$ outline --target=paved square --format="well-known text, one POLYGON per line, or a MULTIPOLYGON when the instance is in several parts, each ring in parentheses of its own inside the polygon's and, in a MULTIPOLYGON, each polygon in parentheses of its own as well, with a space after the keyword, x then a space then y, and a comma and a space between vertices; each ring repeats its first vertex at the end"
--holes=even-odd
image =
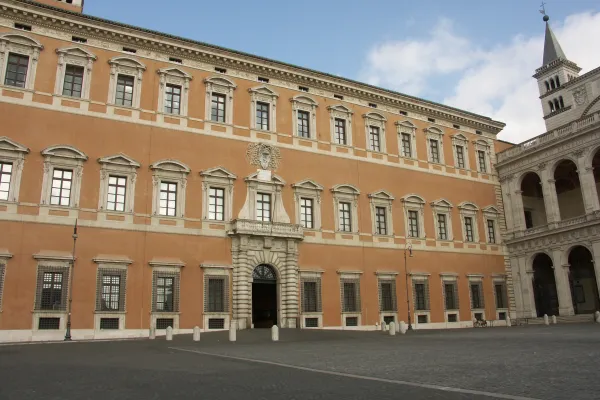
POLYGON ((399 399, 596 399, 600 397, 600 325, 595 324, 473 329, 446 331, 422 331, 403 336, 390 337, 380 332, 353 332, 281 330, 281 342, 270 342, 270 330, 240 331, 237 343, 228 343, 227 332, 203 334, 201 342, 193 342, 190 335, 179 336, 169 343, 165 339, 111 342, 65 343, 0 346, 0 399, 165 399, 209 398, 230 399, 249 398, 280 399, 399 399))

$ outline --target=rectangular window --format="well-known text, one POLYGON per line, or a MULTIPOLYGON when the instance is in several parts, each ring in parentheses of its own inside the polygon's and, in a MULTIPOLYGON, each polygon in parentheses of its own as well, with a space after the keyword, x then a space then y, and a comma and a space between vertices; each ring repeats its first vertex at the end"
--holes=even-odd
POLYGON ((454 282, 446 282, 444 284, 444 288, 445 310, 458 310, 459 308, 458 303, 458 299, 457 284, 454 282))
POLYGON ((165 91, 165 99, 164 112, 166 113, 178 115, 180 114, 181 98, 181 86, 171 84, 167 84, 165 91))
POLYGON ((406 133, 402 133, 401 137, 402 147, 402 156, 405 157, 411 158, 412 156, 412 139, 410 134, 406 133))
POLYGON ((441 240, 446 240, 448 239, 447 228, 447 218, 446 214, 438 214, 437 216, 438 228, 438 238, 441 240))
POLYGON ((314 228, 313 211, 313 199, 305 198, 300 198, 300 219, 301 225, 305 228, 312 229, 314 228))
POLYGON ((465 240, 468 242, 473 242, 474 240, 473 227, 473 221, 472 217, 464 217, 465 233, 465 240))
POLYGON ((102 275, 102 286, 101 311, 120 311, 120 301, 121 279, 121 275, 102 275))
POLYGON ((431 139, 429 142, 430 144, 431 162, 438 163, 440 162, 439 146, 439 142, 437 140, 431 139))
POLYGON ((533 228, 533 215, 531 210, 524 210, 524 214, 526 229, 530 229, 533 228))
POLYGON ((351 215, 351 203, 345 202, 339 202, 338 207, 339 207, 338 212, 339 216, 339 230, 346 232, 352 232, 351 215))
POLYGON ((221 278, 208 278, 208 312, 225 312, 225 279, 221 278))
POLYGON ((73 172, 72 170, 54 169, 53 171, 52 186, 51 188, 50 205, 70 206, 70 197, 72 185, 73 172))
POLYGON ((387 311, 396 311, 396 301, 395 286, 393 281, 380 281, 379 285, 380 295, 381 300, 380 303, 380 311, 384 312, 387 311))
POLYGON ((343 282, 343 312, 358 312, 359 310, 357 294, 357 286, 358 286, 356 282, 343 282))
POLYGON ((424 311, 429 309, 429 297, 428 286, 426 282, 423 281, 419 282, 414 282, 415 310, 424 311))
POLYGON ((209 202, 208 219, 211 220, 224 221, 224 198, 225 190, 222 188, 218 188, 210 187, 209 192, 209 202))
POLYGON ((458 169, 459 168, 465 168, 465 164, 464 151, 464 147, 462 146, 458 146, 457 144, 456 148, 457 164, 458 169))
POLYGON ((487 220, 488 237, 489 243, 496 243, 495 226, 495 221, 493 220, 487 220))
POLYGON ((501 309, 509 308, 508 307, 506 285, 503 283, 495 283, 494 287, 495 291, 496 304, 496 308, 501 309))
POLYGON ((310 138, 310 130, 309 123, 310 113, 306 111, 297 111, 298 136, 301 137, 306 138, 310 138))
POLYGON ((63 95, 73 97, 80 98, 82 93, 82 88, 84 72, 84 68, 79 66, 67 65, 65 71, 64 81, 63 88, 63 95))
POLYGON ((110 175, 108 182, 107 205, 107 210, 114 211, 125 211, 125 204, 126 190, 127 178, 125 177, 114 176, 110 175))
POLYGON ((117 78, 116 93, 115 101, 116 105, 126 106, 131 107, 133 103, 134 80, 133 76, 119 74, 117 78))
POLYGON ((303 312, 320 312, 318 297, 319 289, 320 289, 317 281, 303 281, 302 291, 303 297, 302 296, 303 304, 303 312))
POLYGON ((380 235, 387 235, 387 222, 386 209, 385 207, 381 207, 377 206, 379 207, 375 207, 376 223, 376 233, 380 235))
POLYGON ((226 114, 226 96, 223 94, 213 93, 211 97, 211 120, 218 122, 225 122, 226 114))
POLYGON ((336 144, 345 145, 347 144, 346 125, 346 121, 345 119, 335 118, 335 138, 336 144))
POLYGON ((177 196, 177 184, 172 182, 166 182, 162 181, 160 184, 159 214, 165 216, 176 216, 177 196))
POLYGON ((419 218, 418 211, 410 210, 408 211, 409 233, 409 237, 419 237, 419 218))
POLYGON ((270 106, 268 103, 258 102, 256 104, 256 129, 269 130, 269 118, 270 106))
POLYGON ((174 295, 175 277, 162 277, 160 276, 156 278, 156 310, 160 312, 174 312, 174 295))
POLYGON ((474 309, 483 309, 484 307, 483 299, 482 284, 479 282, 475 283, 471 283, 470 285, 471 299, 471 308, 474 309))
POLYGON ((478 159, 480 171, 484 173, 487 172, 486 160, 486 156, 485 151, 478 150, 480 151, 476 152, 478 153, 478 159))
POLYGON ((9 53, 8 61, 6 68, 5 85, 19 87, 23 88, 25 87, 28 69, 29 57, 21 54, 9 53))
POLYGON ((369 137, 370 149, 373 151, 381 151, 380 130, 380 128, 375 126, 369 126, 369 137))
POLYGON ((0 162, 0 200, 9 200, 10 187, 12 172, 12 163, 0 162))
POLYGON ((263 193, 256 193, 256 217, 258 221, 269 222, 271 221, 271 195, 263 193))
POLYGON ((63 273, 57 272, 44 272, 42 286, 40 308, 42 310, 58 310, 62 309, 63 281, 63 273))

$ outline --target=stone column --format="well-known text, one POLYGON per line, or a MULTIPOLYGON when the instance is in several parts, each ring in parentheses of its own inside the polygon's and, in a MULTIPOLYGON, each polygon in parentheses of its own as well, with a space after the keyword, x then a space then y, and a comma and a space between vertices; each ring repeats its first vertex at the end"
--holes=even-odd
POLYGON ((563 262, 563 258, 564 250, 561 248, 553 248, 552 253, 553 267, 554 271, 559 304, 559 314, 562 316, 574 315, 573 305, 573 301, 572 299, 568 273, 569 273, 569 265, 563 262))
POLYGON ((298 299, 299 295, 298 288, 298 265, 297 242, 293 240, 287 240, 287 249, 285 265, 286 276, 285 287, 285 304, 284 302, 286 321, 283 327, 292 328, 296 328, 298 316, 298 299))
POLYGON ((598 291, 600 294, 600 241, 597 241, 592 243, 592 247, 593 259, 594 269, 596 280, 598 287, 598 291))
POLYGON ((522 191, 520 188, 514 190, 511 196, 512 199, 513 225, 515 231, 520 231, 525 230, 525 222, 524 209, 522 195, 522 191))
POLYGON ((556 193, 555 181, 548 170, 545 165, 541 165, 540 167, 542 188, 544 199, 545 208, 547 220, 549 224, 560 221, 560 210, 558 204, 557 191, 556 193))
POLYGON ((520 256, 517 260, 519 274, 517 275, 520 282, 520 294, 522 301, 522 317, 534 317, 537 315, 536 311, 534 294, 532 281, 533 277, 533 271, 527 264, 527 256, 520 256))
POLYGON ((593 168, 590 167, 588 168, 582 166, 578 166, 578 171, 581 187, 585 211, 587 215, 588 214, 600 210, 600 205, 593 172, 593 168))

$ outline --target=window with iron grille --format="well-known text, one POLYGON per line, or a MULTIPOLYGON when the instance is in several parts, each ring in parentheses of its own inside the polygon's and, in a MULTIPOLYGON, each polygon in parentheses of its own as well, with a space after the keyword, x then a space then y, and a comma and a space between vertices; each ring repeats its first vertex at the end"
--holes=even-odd
POLYGON ((428 281, 424 280, 419 280, 417 281, 413 281, 413 287, 415 310, 422 311, 429 310, 429 288, 428 281))
POLYGON ((297 113, 298 135, 300 137, 306 138, 310 138, 310 126, 309 128, 310 113, 306 111, 302 111, 298 110, 297 113))
POLYGON ((358 317, 346 317, 345 322, 346 320, 346 326, 350 327, 354 327, 358 326, 358 317))
POLYGON ((386 208, 384 207, 377 206, 376 208, 375 206, 376 224, 376 233, 380 235, 387 235, 387 223, 386 208))
POLYGON ((73 174, 73 170, 55 169, 53 171, 52 186, 51 188, 50 205, 70 206, 70 199, 72 184, 73 174))
POLYGON ((499 312, 498 315, 498 319, 502 321, 506 321, 507 317, 507 313, 505 312, 499 312))
POLYGON ((447 228, 447 218, 446 214, 438 214, 437 216, 438 228, 438 238, 441 240, 446 240, 448 239, 447 228))
POLYGON ((453 313, 455 314, 448 314, 447 317, 447 322, 453 323, 454 322, 458 322, 458 318, 457 314, 453 313))
POLYGON ((388 325, 393 322, 395 322, 395 317, 393 316, 384 316, 383 320, 386 325, 388 325))
POLYGON ((118 330, 119 328, 119 322, 120 322, 119 318, 101 318, 100 321, 100 329, 103 330, 118 330))
POLYGON ((52 317, 42 317, 38 319, 38 330, 56 330, 60 329, 60 318, 52 317))
POLYGON ((456 145, 457 167, 460 168, 465 168, 464 148, 463 146, 456 145))
POLYGON ((471 304, 471 309, 480 309, 484 308, 483 289, 481 282, 470 282, 471 304))
POLYGON ((67 296, 68 268, 40 267, 38 269, 38 278, 36 296, 36 310, 55 310, 62 311, 66 310, 67 296))
POLYGON ((179 312, 179 290, 180 280, 179 273, 173 273, 158 271, 154 271, 153 276, 153 312, 179 312))
POLYGON ((217 93, 212 93, 211 100, 211 120, 218 122, 225 122, 226 112, 226 95, 217 93))
POLYGON ((302 281, 302 312, 306 313, 315 312, 322 312, 321 299, 321 280, 318 278, 303 278, 302 281))
POLYGON ((224 203, 225 189, 221 188, 210 187, 209 192, 209 220, 224 221, 224 203))
POLYGON ((117 78, 115 103, 118 105, 131 107, 133 103, 134 80, 133 76, 119 74, 117 78))
POLYGON ((228 280, 226 276, 215 276, 206 278, 207 291, 208 293, 207 303, 205 307, 205 311, 219 313, 228 312, 228 280))
POLYGON ((352 232, 351 215, 351 203, 347 202, 339 202, 338 207, 339 205, 338 215, 339 213, 339 230, 345 232, 352 232))
POLYGON ((496 308, 501 309, 503 309, 508 308, 507 293, 507 288, 505 283, 501 282, 502 283, 495 283, 494 285, 496 304, 496 308))
POLYGON ((80 98, 82 93, 82 89, 84 72, 84 68, 80 66, 67 65, 65 71, 64 81, 63 88, 63 95, 73 97, 80 98))
POLYGON ((346 125, 346 120, 344 119, 339 118, 335 118, 335 139, 337 144, 345 145, 347 144, 346 125))
POLYGON ((225 319, 223 318, 210 318, 208 321, 208 329, 224 329, 225 325, 225 319))
POLYGON ((10 187, 12 172, 12 167, 13 167, 12 163, 0 162, 0 200, 9 200, 10 187))
POLYGON ((380 311, 383 312, 397 311, 397 306, 396 289, 395 280, 379 280, 379 289, 380 307, 380 311))
POLYGON ((402 156, 405 157, 411 158, 412 156, 412 139, 410 134, 406 133, 402 133, 401 135, 402 149, 402 156))
POLYGON ((410 210, 408 211, 409 233, 409 237, 419 237, 419 218, 418 211, 410 210))
POLYGON ((424 314, 420 315, 417 315, 417 323, 422 324, 428 323, 429 322, 428 315, 424 314))
POLYGON ((269 130, 269 118, 270 106, 268 103, 258 102, 256 104, 256 128, 263 130, 269 130))
POLYGON ((160 184, 159 214, 165 216, 176 216, 177 192, 177 183, 161 181, 160 184))
POLYGON ((259 221, 267 222, 271 221, 271 195, 263 193, 256 193, 256 219, 259 221))
POLYGON ((431 138, 429 142, 430 144, 431 162, 438 163, 440 162, 439 146, 439 142, 436 140, 432 139, 431 138))
POLYGON ((311 229, 314 228, 313 211, 313 199, 307 198, 300 198, 300 219, 301 225, 305 228, 311 229))
POLYGON ((308 328, 318 328, 319 326, 319 318, 315 318, 314 317, 310 318, 305 318, 305 327, 308 328))
POLYGON ((487 172, 486 157, 485 151, 478 150, 478 160, 479 164, 480 172, 487 172))
POLYGON ((360 312, 359 281, 357 280, 342 280, 342 297, 343 305, 342 312, 360 312))
POLYGON ((115 269, 105 268, 99 268, 98 271, 97 282, 96 311, 111 312, 120 312, 125 311, 125 307, 126 269, 114 268, 115 269))
POLYGON ((374 151, 381 151, 380 130, 380 128, 375 126, 369 126, 369 137, 370 149, 374 151))
POLYGON ((24 55, 13 53, 9 53, 8 61, 6 68, 5 85, 19 87, 23 88, 25 87, 28 69, 29 57, 24 55))
POLYGON ((171 84, 167 84, 165 90, 165 97, 164 112, 166 113, 178 115, 180 114, 181 96, 181 86, 171 84))
POLYGON ((464 217, 465 231, 465 240, 468 242, 472 242, 474 241, 473 228, 473 221, 472 217, 464 217))
POLYGON ((493 220, 487 220, 488 237, 489 243, 496 243, 495 226, 495 221, 493 220))
POLYGON ((457 282, 444 282, 444 292, 445 310, 458 310, 459 308, 458 291, 457 282))
POLYGON ((107 210, 114 211, 125 211, 125 202, 127 181, 127 177, 116 176, 110 175, 108 181, 107 206, 107 210))
POLYGON ((156 321, 156 329, 166 329, 169 327, 174 328, 174 319, 172 318, 157 318, 156 321))
POLYGON ((6 265, 1 263, 0 264, 0 310, 2 310, 2 306, 3 292, 4 281, 6 265))

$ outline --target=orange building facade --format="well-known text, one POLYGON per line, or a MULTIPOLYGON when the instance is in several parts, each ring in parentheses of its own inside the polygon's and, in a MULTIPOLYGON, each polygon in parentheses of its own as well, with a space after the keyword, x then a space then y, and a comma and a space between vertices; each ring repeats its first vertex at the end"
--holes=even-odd
MULTIPOLYGON (((505 226, 495 153, 511 146, 495 139, 504 124, 475 114, 311 70, 62 10, 62 2, 1 1, 0 17, 0 137, 0 341, 61 339, 65 334, 70 296, 73 338, 143 337, 151 327, 183 333, 198 325, 202 330, 278 326, 292 328, 377 329, 384 322, 412 320, 414 328, 470 327, 477 318, 501 323, 514 309, 510 270, 501 236, 505 226), (76 247, 72 238, 76 219, 78 225, 76 247)), ((66 4, 68 11, 79 4, 66 4)))

